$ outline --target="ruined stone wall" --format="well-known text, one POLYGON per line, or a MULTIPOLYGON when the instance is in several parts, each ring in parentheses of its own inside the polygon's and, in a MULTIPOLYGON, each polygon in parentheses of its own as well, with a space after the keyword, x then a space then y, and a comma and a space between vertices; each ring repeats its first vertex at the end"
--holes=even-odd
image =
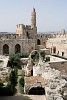
POLYGON ((62 61, 64 62, 54 62, 50 63, 50 66, 53 70, 53 68, 60 71, 62 72, 60 73, 67 74, 67 61, 62 61))

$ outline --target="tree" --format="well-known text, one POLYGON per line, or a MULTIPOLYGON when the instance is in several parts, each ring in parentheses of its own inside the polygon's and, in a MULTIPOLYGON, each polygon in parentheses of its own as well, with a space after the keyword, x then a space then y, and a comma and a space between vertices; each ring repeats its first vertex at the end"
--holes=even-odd
POLYGON ((17 70, 16 69, 12 69, 11 74, 10 72, 9 82, 10 80, 12 85, 13 83, 14 87, 17 83, 17 79, 18 75, 17 74, 17 70))
POLYGON ((19 81, 19 88, 21 93, 24 93, 24 76, 22 76, 19 81))
POLYGON ((20 55, 18 54, 13 54, 15 55, 10 55, 9 58, 9 66, 11 66, 11 68, 14 68, 14 66, 18 66, 20 61, 20 55))

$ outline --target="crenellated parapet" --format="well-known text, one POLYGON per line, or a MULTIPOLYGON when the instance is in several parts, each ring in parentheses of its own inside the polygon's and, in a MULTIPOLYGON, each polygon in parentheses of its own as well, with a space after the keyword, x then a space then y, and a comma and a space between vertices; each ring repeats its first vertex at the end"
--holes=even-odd
POLYGON ((22 37, 18 35, 20 34, 0 34, 0 40, 4 40, 5 38, 5 40, 12 39, 20 39, 22 37))

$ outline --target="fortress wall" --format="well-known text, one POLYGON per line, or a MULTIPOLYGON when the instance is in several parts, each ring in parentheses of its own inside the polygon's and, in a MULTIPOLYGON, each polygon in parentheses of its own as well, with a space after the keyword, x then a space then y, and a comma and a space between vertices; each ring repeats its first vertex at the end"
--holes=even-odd
POLYGON ((0 34, 0 40, 9 39, 21 39, 22 37, 22 35, 19 36, 19 34, 0 34))
POLYGON ((21 51, 20 49, 21 53, 20 51, 21 54, 26 52, 30 53, 31 51, 35 49, 35 40, 33 39, 28 39, 30 40, 26 39, 13 39, 9 40, 1 40, 0 43, 0 54, 3 54, 3 47, 5 44, 8 45, 9 49, 9 54, 15 54, 15 47, 18 43, 20 45, 21 51))

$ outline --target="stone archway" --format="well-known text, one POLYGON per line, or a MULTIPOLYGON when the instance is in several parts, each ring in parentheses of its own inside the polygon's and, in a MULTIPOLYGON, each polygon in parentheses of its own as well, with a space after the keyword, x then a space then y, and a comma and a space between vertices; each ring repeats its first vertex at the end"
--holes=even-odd
POLYGON ((17 53, 21 53, 21 46, 18 44, 16 44, 15 47, 15 55, 17 53))
POLYGON ((30 95, 45 95, 45 89, 41 87, 34 87, 30 89, 28 93, 30 95))
POLYGON ((6 43, 4 46, 3 44, 3 54, 9 54, 9 47, 6 43))
POLYGON ((37 39, 37 45, 41 45, 41 43, 40 39, 37 39))

